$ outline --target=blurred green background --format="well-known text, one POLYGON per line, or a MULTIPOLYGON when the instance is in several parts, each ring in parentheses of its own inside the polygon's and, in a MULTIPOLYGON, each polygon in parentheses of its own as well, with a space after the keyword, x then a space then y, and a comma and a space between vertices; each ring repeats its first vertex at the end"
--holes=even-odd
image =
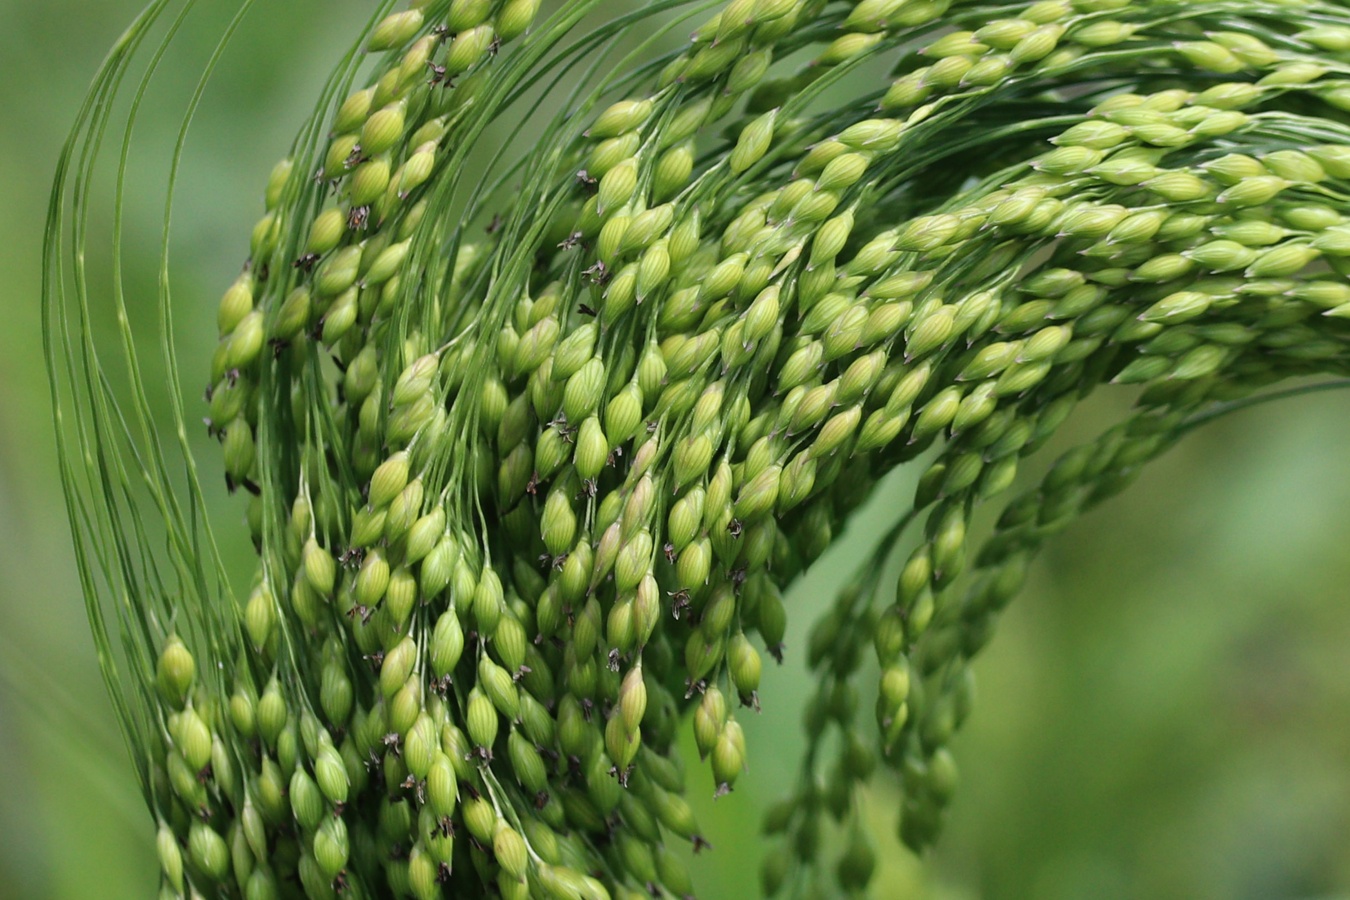
MULTIPOLYGON (((1128 493, 1090 515, 1051 546, 977 667, 979 694, 975 715, 954 744, 964 777, 940 848, 922 865, 893 841, 895 786, 881 779, 869 803, 883 858, 877 898, 1329 898, 1350 892, 1350 414, 1350 395, 1331 393, 1241 413, 1199 432, 1154 466, 1128 493)), ((60 492, 39 333, 39 259, 47 193, 61 143, 99 58, 139 7, 139 0, 0 2, 0 170, 9 199, 0 223, 0 418, 0 806, 0 898, 152 897, 156 878, 149 818, 141 806, 97 669, 83 611, 60 492)), ((245 24, 193 127, 175 231, 178 319, 187 385, 212 344, 215 299, 237 270, 265 179, 369 5, 293 0, 261 5, 245 24)), ((766 677, 764 713, 747 724, 752 766, 734 794, 713 804, 704 773, 691 779, 714 851, 700 856, 694 869, 702 898, 757 897, 758 812, 796 772, 801 700, 811 686, 801 667, 802 634, 862 543, 845 541, 793 589, 788 663, 766 677)), ((225 18, 210 2, 164 65, 165 97, 153 99, 141 127, 149 172, 177 125, 180 105, 225 18)), ((151 261, 163 198, 148 188, 127 205, 133 252, 151 261)), ((1104 395, 1071 420, 1068 439, 1092 436, 1123 413, 1126 397, 1104 395)), ((905 488, 906 472, 865 514, 878 521, 905 488)), ((241 509, 222 500, 218 518, 229 532, 241 509)))

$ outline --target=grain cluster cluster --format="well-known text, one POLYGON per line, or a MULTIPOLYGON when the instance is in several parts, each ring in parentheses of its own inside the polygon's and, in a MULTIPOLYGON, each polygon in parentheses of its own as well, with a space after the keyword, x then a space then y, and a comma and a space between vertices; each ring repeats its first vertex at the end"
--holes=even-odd
POLYGON ((164 896, 622 898, 694 896, 680 843, 701 844, 677 744, 688 727, 721 795, 755 759, 740 724, 758 709, 766 656, 817 673, 804 711, 809 748, 789 797, 768 812, 765 895, 833 897, 865 894, 879 843, 859 818, 858 795, 880 765, 899 777, 898 839, 918 850, 936 838, 957 777, 948 742, 971 708, 970 660, 987 642, 1040 545, 1200 422, 1284 379, 1347 374, 1350 303, 1350 8, 1316 0, 1050 0, 977 4, 958 0, 733 0, 721 7, 664 0, 587 31, 597 0, 424 0, 374 19, 322 115, 272 173, 242 273, 221 299, 206 413, 231 486, 246 495, 258 566, 247 596, 174 617, 172 595, 130 640, 153 665, 132 666, 133 744, 158 827, 164 896), (800 646, 785 647, 784 588, 828 547, 880 477, 906 463, 923 468, 914 499, 800 646), (1139 399, 1128 419, 1059 459, 1038 486, 1016 482, 1019 467, 1094 389, 1129 384, 1139 399), (973 518, 991 500, 1002 504, 991 528, 973 518))

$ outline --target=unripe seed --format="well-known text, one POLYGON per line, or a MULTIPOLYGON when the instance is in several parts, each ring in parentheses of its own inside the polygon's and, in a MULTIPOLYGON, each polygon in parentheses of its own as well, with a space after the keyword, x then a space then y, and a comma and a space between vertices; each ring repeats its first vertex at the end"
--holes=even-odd
POLYGON ((507 0, 498 14, 496 21, 497 36, 504 42, 510 41, 525 33, 534 20, 538 12, 540 0, 507 0))
POLYGON ((372 33, 368 43, 368 51, 377 52, 399 47, 411 40, 423 23, 423 13, 417 9, 411 9, 406 11, 394 13, 388 16, 379 23, 372 33))
POLYGON ((189 856, 194 865, 214 881, 219 882, 225 878, 229 869, 230 857, 228 845, 220 835, 204 822, 194 819, 189 829, 188 844, 189 856))
POLYGON ((1275 175, 1262 175, 1245 179, 1227 189, 1218 195, 1217 202, 1235 207, 1258 206, 1268 202, 1289 186, 1290 182, 1275 175))
POLYGON ((403 137, 405 122, 405 109, 403 103, 396 103, 384 107, 371 115, 362 126, 360 137, 360 144, 363 154, 369 156, 376 156, 390 149, 403 137))
POLYGON ((415 665, 418 651, 415 641, 410 637, 404 637, 395 647, 385 654, 380 670, 380 687, 385 698, 389 699, 404 686, 415 665))
POLYGON ((738 175, 748 169, 761 158, 772 143, 775 122, 778 110, 774 109, 754 120, 741 131, 737 144, 728 158, 728 165, 733 173, 738 175))
POLYGON ((180 638, 175 634, 168 637, 161 652, 157 666, 157 683, 162 697, 174 707, 181 707, 195 678, 195 663, 192 656, 180 638))
POLYGON ((731 789, 745 765, 745 752, 743 732, 738 722, 733 719, 726 722, 711 751, 711 763, 714 779, 718 786, 719 791, 724 792, 731 789))

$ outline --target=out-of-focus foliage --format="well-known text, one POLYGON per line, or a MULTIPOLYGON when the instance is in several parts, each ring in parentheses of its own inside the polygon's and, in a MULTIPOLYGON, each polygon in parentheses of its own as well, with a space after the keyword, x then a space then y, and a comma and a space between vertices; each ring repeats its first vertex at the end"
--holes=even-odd
MULTIPOLYGON (((884 860, 876 897, 1007 898, 1315 898, 1350 890, 1350 669, 1350 612, 1345 603, 1350 583, 1350 397, 1326 394, 1244 413, 1208 427, 1158 463, 1129 492, 1096 511, 1051 546, 978 667, 980 702, 957 747, 964 779, 946 835, 927 866, 900 855, 884 860)), ((0 146, 8 206, 0 221, 0 308, 9 318, 0 332, 0 719, 0 898, 149 897, 155 877, 152 837, 93 659, 61 505, 38 334, 38 260, 47 187, 62 138, 97 59, 139 5, 128 1, 34 3, 0 0, 0 146)), ((196 280, 177 284, 183 360, 207 359, 216 297, 244 254, 239 242, 259 209, 258 190, 365 4, 306 2, 260 4, 239 35, 195 122, 176 222, 175 266, 196 280)), ((857 543, 845 540, 792 592, 788 664, 765 677, 772 705, 746 728, 755 764, 735 792, 701 815, 715 849, 695 864, 701 897, 754 897, 759 812, 796 770, 800 713, 784 698, 806 694, 801 632, 851 565, 857 543)), ((164 62, 164 82, 189 90, 229 4, 205 3, 186 39, 164 62)), ((160 212, 158 194, 128 201, 129 240, 150 239, 160 212)), ((1125 396, 1097 400, 1076 422, 1079 439, 1114 421, 1125 396)), ((870 798, 878 828, 891 828, 894 793, 882 782, 870 798)), ((176 108, 143 119, 146 136, 177 127, 176 108)), ((241 515, 219 490, 218 516, 241 515)))

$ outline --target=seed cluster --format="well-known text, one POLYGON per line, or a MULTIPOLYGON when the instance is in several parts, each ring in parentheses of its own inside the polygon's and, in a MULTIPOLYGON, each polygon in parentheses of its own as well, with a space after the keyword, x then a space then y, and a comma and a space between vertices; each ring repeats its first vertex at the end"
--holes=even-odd
POLYGON ((765 831, 783 837, 763 866, 764 893, 823 898, 864 893, 876 858, 856 797, 880 762, 903 784, 898 837, 915 850, 933 842, 958 778, 948 743, 972 705, 970 666, 1043 541, 1120 488, 1206 414, 1282 379, 1347 370, 1350 308, 1350 10, 1311 0, 1055 0, 977 5, 949 0, 732 0, 680 49, 575 99, 519 161, 504 140, 485 172, 471 173, 493 122, 549 115, 527 91, 590 59, 633 22, 560 46, 596 2, 570 2, 537 23, 538 0, 425 0, 372 26, 370 84, 335 103, 326 134, 274 169, 244 271, 221 300, 208 413, 231 486, 245 488, 260 567, 233 634, 192 650, 173 632, 158 649, 159 743, 149 749, 165 896, 688 897, 695 893, 675 843, 700 844, 675 743, 686 719, 721 795, 732 790, 749 757, 739 718, 758 710, 762 652, 784 659, 784 587, 830 545, 840 525, 887 471, 916 459, 926 466, 912 505, 812 631, 804 654, 820 685, 806 706, 809 749, 793 794, 769 812, 765 831), (1081 399, 1102 383, 1140 386, 1132 417, 1057 461, 1040 486, 1014 499, 974 548, 977 509, 1012 488, 1020 462, 1048 440, 1081 399), (890 83, 840 102, 882 59, 894 66, 890 83), (875 728, 857 721, 862 696, 875 705, 875 728))

